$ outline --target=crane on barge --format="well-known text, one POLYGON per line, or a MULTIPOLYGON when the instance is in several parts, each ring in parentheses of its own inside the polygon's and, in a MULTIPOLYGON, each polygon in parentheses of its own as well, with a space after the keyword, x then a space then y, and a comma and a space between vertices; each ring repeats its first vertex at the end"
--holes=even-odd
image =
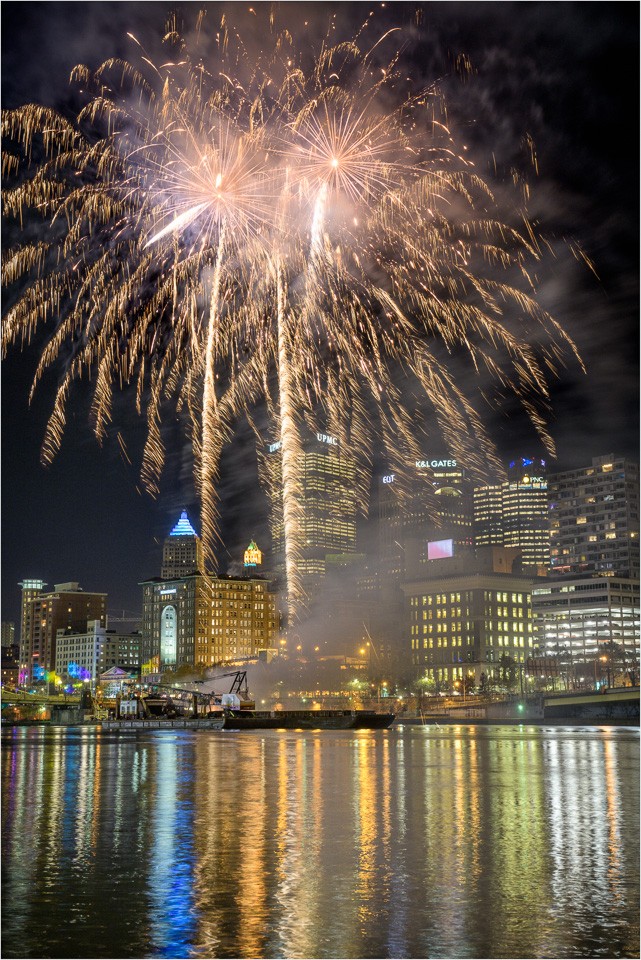
MULTIPOLYGON (((247 684, 247 673, 244 669, 232 672, 220 674, 206 680, 190 681, 180 686, 168 683, 153 683, 153 690, 164 691, 158 696, 149 695, 135 698, 141 704, 144 716, 163 714, 170 717, 177 715, 180 704, 173 699, 179 694, 183 706, 186 706, 184 698, 185 694, 191 697, 191 708, 195 717, 199 714, 199 706, 215 712, 230 707, 253 710, 255 705, 250 699, 247 684), (232 677, 232 682, 228 693, 218 693, 215 688, 220 681, 232 677)), ((122 711, 123 700, 119 706, 122 711)))

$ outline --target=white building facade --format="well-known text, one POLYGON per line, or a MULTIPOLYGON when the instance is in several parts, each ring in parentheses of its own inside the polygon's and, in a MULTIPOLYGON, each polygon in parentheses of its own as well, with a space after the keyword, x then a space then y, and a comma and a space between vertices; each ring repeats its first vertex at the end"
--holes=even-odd
POLYGON ((571 665, 573 674, 579 679, 582 671, 585 681, 597 680, 609 662, 612 671, 622 673, 639 667, 639 580, 605 576, 594 578, 566 579, 538 583, 532 590, 532 607, 534 623, 534 642, 538 656, 562 658, 571 665))

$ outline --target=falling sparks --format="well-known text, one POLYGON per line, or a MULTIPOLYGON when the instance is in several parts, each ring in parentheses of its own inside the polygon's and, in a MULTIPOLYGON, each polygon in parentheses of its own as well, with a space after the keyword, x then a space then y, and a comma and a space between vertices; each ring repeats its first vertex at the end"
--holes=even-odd
POLYGON ((305 431, 318 427, 340 437, 359 467, 356 500, 366 509, 373 448, 377 447, 400 478, 423 453, 426 434, 440 435, 449 451, 478 476, 498 460, 473 398, 447 366, 448 354, 466 352, 479 374, 479 393, 488 394, 487 379, 518 396, 545 444, 552 448, 545 426, 547 383, 570 341, 536 301, 529 265, 542 259, 540 239, 524 215, 520 231, 489 215, 495 198, 467 159, 456 154, 448 130, 432 120, 429 91, 388 110, 398 55, 374 78, 370 53, 351 43, 324 47, 305 73, 289 33, 250 66, 233 47, 231 31, 222 23, 216 48, 229 58, 210 72, 181 49, 181 60, 156 67, 138 44, 141 66, 109 60, 94 73, 80 66, 72 74, 89 96, 75 123, 33 104, 2 115, 5 179, 22 178, 3 192, 4 212, 22 222, 37 213, 56 228, 4 253, 3 281, 22 286, 3 319, 3 348, 27 340, 40 323, 56 323, 39 363, 33 388, 46 369, 64 357, 64 369, 43 443, 42 457, 50 461, 62 443, 71 384, 87 370, 95 376, 91 420, 99 440, 108 434, 114 385, 133 384, 137 411, 146 413, 148 432, 141 473, 145 488, 156 496, 165 456, 160 414, 171 397, 186 417, 193 442, 207 572, 213 571, 218 530, 217 487, 219 465, 238 418, 265 404, 281 459, 262 457, 263 473, 283 523, 290 610, 295 617, 306 603, 299 567, 303 550, 301 454, 305 431), (44 159, 29 167, 36 140, 43 145, 44 159))

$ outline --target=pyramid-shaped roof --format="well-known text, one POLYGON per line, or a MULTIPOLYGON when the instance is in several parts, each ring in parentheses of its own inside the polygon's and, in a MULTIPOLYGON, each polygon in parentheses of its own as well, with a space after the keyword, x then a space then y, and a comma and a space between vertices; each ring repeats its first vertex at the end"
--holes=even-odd
POLYGON ((169 536, 191 536, 196 537, 197 535, 188 518, 186 510, 183 510, 179 520, 171 532, 169 536))
POLYGON ((126 671, 121 669, 114 665, 106 671, 100 675, 101 680, 106 679, 117 679, 128 678, 132 675, 126 671))

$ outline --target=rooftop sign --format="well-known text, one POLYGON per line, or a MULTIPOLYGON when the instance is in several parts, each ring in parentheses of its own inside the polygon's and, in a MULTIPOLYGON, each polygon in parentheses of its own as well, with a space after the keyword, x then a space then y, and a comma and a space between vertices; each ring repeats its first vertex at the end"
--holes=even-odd
POLYGON ((453 459, 446 459, 438 460, 435 459, 431 460, 417 460, 415 465, 419 469, 432 468, 432 469, 455 468, 457 467, 457 461, 453 459))
POLYGON ((244 567, 254 567, 261 564, 262 556, 261 552, 255 543, 252 539, 244 555, 244 567))

